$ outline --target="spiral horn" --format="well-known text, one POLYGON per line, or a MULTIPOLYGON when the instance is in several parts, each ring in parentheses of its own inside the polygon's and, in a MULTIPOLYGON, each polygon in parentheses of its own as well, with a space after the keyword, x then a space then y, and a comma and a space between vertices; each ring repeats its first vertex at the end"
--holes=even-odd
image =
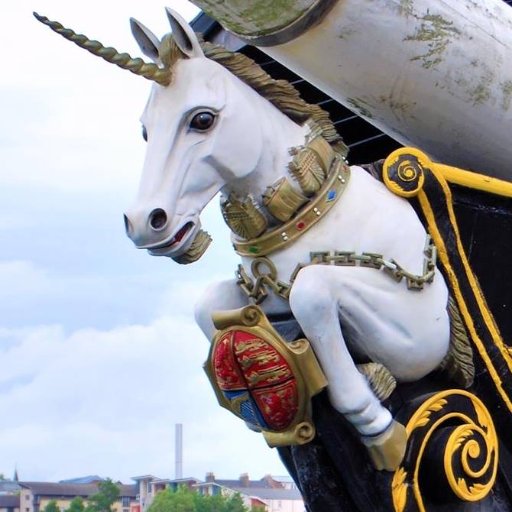
POLYGON ((54 31, 80 47, 101 58, 124 69, 165 86, 169 84, 171 80, 171 71, 167 68, 162 68, 153 63, 147 63, 143 60, 139 58, 132 58, 128 53, 120 53, 114 48, 110 47, 106 47, 98 41, 88 39, 84 34, 76 34, 73 30, 64 27, 58 22, 50 20, 46 17, 34 12, 33 14, 37 20, 51 28, 54 31))

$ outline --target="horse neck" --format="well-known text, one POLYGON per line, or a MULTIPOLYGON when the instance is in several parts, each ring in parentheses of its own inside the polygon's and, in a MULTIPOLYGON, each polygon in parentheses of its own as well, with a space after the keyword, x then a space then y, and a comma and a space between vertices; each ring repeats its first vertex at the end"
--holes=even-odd
POLYGON ((261 129, 262 150, 260 158, 255 168, 247 176, 234 180, 226 186, 223 192, 228 194, 232 192, 239 196, 252 195, 256 202, 261 202, 261 196, 268 186, 284 176, 288 176, 287 166, 291 159, 289 149, 304 144, 308 128, 297 124, 256 93, 258 99, 256 107, 261 114, 260 131, 261 129))

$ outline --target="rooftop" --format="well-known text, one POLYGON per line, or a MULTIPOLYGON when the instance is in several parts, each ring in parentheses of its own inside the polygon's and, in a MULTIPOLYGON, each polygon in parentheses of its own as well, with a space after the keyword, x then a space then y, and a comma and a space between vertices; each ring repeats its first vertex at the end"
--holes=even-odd
POLYGON ((20 502, 20 496, 18 495, 0 495, 0 508, 8 508, 10 507, 19 508, 20 502))
MULTIPOLYGON (((34 482, 20 482, 21 488, 30 489, 35 495, 54 497, 60 496, 64 497, 73 496, 77 496, 88 497, 98 492, 98 484, 96 483, 89 484, 71 483, 34 482)), ((116 484, 120 490, 120 497, 135 497, 137 493, 135 485, 116 484)))

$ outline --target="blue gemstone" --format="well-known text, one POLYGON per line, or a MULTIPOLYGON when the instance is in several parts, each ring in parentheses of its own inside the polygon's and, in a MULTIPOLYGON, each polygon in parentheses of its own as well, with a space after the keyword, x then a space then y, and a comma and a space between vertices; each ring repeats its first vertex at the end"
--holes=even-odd
POLYGON ((336 190, 330 190, 327 195, 327 202, 333 201, 335 199, 336 195, 336 190))

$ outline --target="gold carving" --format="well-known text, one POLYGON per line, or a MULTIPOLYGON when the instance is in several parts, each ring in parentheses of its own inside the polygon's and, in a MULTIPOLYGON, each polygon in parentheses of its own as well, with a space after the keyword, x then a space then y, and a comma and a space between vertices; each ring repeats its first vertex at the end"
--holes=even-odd
POLYGON ((162 68, 153 63, 147 63, 139 58, 133 58, 126 53, 120 53, 112 47, 106 47, 99 42, 88 38, 82 34, 76 34, 73 30, 64 27, 58 22, 49 20, 47 17, 34 13, 37 20, 46 25, 58 34, 82 48, 99 57, 124 69, 165 86, 171 82, 172 75, 170 69, 166 67, 162 68))
POLYGON ((247 197, 244 201, 237 199, 232 193, 221 206, 222 214, 226 223, 235 234, 244 239, 250 239, 259 236, 266 230, 268 222, 263 213, 257 207, 251 197, 247 197))
POLYGON ((444 398, 440 397, 435 400, 428 401, 428 405, 423 405, 417 412, 410 421, 408 425, 411 429, 411 431, 419 428, 427 426, 431 420, 432 413, 436 412, 441 411, 447 402, 444 398))
POLYGON ((444 455, 444 467, 448 482, 454 493, 462 500, 472 502, 479 501, 487 496, 494 484, 498 465, 498 440, 490 414, 481 402, 474 405, 477 412, 478 422, 471 420, 455 429, 448 439, 444 455), (478 468, 473 467, 483 453, 485 458, 478 468), (485 475, 484 482, 480 481, 485 475), (460 472, 459 463, 462 468, 460 472))
POLYGON ((423 463, 428 466, 424 471, 434 472, 437 478, 442 478, 458 499, 470 502, 482 501, 491 491, 496 480, 498 464, 498 439, 490 413, 478 397, 464 390, 454 389, 438 392, 420 405, 407 424, 406 429, 408 440, 408 446, 406 456, 402 465, 395 473, 391 487, 393 501, 396 512, 403 512, 409 497, 413 500, 419 512, 427 512, 420 486, 420 475, 423 463), (437 434, 446 433, 445 441, 441 441, 437 434), (440 453, 440 458, 432 457, 433 453, 440 453))
POLYGON ((256 257, 267 255, 293 242, 305 232, 322 219, 337 201, 345 189, 350 179, 350 168, 341 159, 335 158, 330 174, 319 192, 299 211, 295 217, 284 224, 273 229, 254 239, 234 243, 235 250, 239 255, 256 257))
POLYGON ((297 425, 291 430, 284 432, 276 432, 262 431, 265 440, 269 446, 276 447, 294 445, 301 445, 306 444, 312 440, 316 433, 314 425, 309 422, 302 422, 297 425))
MULTIPOLYGON (((251 385, 258 383, 261 379, 270 380, 280 380, 285 375, 290 373, 296 381, 298 396, 298 409, 292 422, 286 429, 279 431, 261 430, 267 443, 272 447, 304 444, 312 440, 315 434, 315 429, 311 419, 311 398, 327 386, 327 381, 309 343, 306 339, 302 339, 287 343, 272 326, 263 311, 257 306, 252 305, 236 310, 217 312, 212 315, 213 323, 218 330, 215 335, 211 347, 208 359, 204 366, 206 372, 215 391, 219 404, 240 417, 240 403, 228 400, 215 379, 212 358, 216 345, 222 341, 230 333, 240 329, 252 336, 245 343, 251 344, 251 338, 260 345, 262 339, 277 352, 286 362, 289 367, 280 366, 270 371, 256 374, 246 374, 251 385)), ((255 356, 265 358, 268 353, 264 352, 255 356)), ((250 362, 254 364, 257 360, 253 358, 250 362)), ((276 390, 276 396, 280 396, 280 391, 276 390)))
POLYGON ((318 136, 308 143, 308 148, 315 152, 317 155, 319 163, 322 167, 326 176, 328 173, 333 161, 335 154, 332 147, 328 143, 323 137, 318 136))
POLYGON ((326 174, 316 152, 307 146, 303 148, 294 150, 297 151, 288 166, 290 174, 295 178, 306 196, 310 196, 319 191, 326 178, 326 174))
POLYGON ((408 485, 406 481, 407 473, 402 466, 395 473, 392 482, 392 496, 394 508, 395 512, 404 512, 407 502, 407 495, 408 485))
POLYGON ((283 222, 287 221, 309 200, 304 196, 295 190, 286 178, 282 178, 267 188, 263 196, 263 204, 272 216, 283 222))
POLYGON ((205 230, 199 230, 192 243, 188 250, 183 254, 179 256, 171 258, 176 262, 182 264, 189 264, 194 262, 201 258, 206 251, 212 241, 211 237, 205 230))
POLYGON ((388 429, 378 436, 361 438, 367 448, 371 460, 377 470, 382 470, 393 471, 397 470, 399 465, 402 461, 406 450, 407 440, 407 435, 405 427, 394 419, 388 429))
POLYGON ((473 383, 475 371, 473 359, 473 350, 464 324, 461 317, 459 309, 454 299, 450 296, 448 302, 448 309, 450 321, 450 340, 449 351, 441 363, 439 369, 443 371, 458 384, 465 388, 469 388, 473 383))
POLYGON ((393 392, 397 385, 396 380, 388 369, 380 363, 370 362, 371 363, 359 364, 357 366, 359 372, 363 374, 376 397, 381 401, 386 400, 393 392))

